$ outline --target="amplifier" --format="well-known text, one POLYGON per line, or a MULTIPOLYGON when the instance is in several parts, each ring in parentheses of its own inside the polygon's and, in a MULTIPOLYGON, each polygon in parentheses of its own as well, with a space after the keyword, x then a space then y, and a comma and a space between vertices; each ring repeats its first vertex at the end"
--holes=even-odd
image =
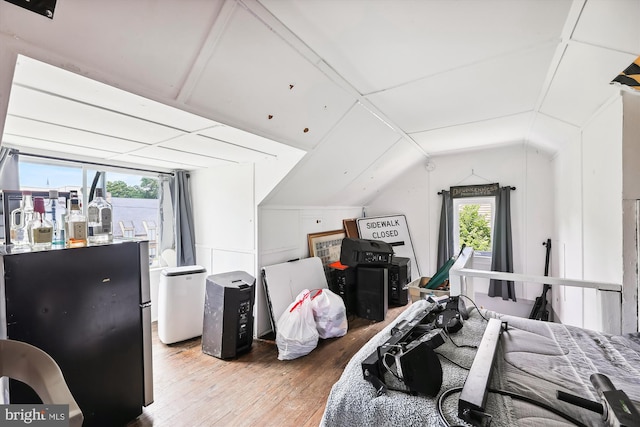
POLYGON ((389 268, 389 305, 398 306, 403 306, 407 304, 409 300, 409 295, 408 288, 411 281, 411 269, 410 258, 400 257, 394 257, 389 268))
POLYGON ((359 265, 389 265, 392 261, 394 252, 392 246, 388 243, 382 241, 351 238, 344 238, 341 245, 340 262, 350 267, 355 267, 359 265))
POLYGON ((329 264, 330 270, 330 276, 329 289, 343 299, 347 314, 356 314, 356 268, 349 267, 340 263, 338 260, 336 262, 329 264))

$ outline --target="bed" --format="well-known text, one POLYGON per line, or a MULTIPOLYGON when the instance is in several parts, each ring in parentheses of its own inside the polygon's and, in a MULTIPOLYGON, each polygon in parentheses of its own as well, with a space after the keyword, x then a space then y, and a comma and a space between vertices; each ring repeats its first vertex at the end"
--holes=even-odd
MULTIPOLYGON (((509 325, 499 341, 491 382, 491 388, 513 392, 546 404, 573 418, 573 422, 540 407, 509 396, 492 392, 488 394, 485 410, 492 415, 492 426, 559 426, 581 424, 592 426, 603 425, 600 415, 557 399, 555 391, 559 390, 594 401, 600 401, 589 379, 592 373, 599 372, 608 376, 617 389, 622 389, 639 408, 640 402, 640 334, 614 336, 560 324, 513 317, 484 310, 478 311, 469 303, 470 315, 461 329, 437 349, 443 373, 443 383, 437 396, 431 398, 390 390, 378 397, 373 386, 363 378, 361 363, 390 337, 391 329, 401 321, 414 318, 418 312, 427 309, 431 303, 421 300, 412 304, 399 317, 370 340, 352 357, 339 380, 332 387, 320 426, 435 426, 443 424, 438 410, 439 398, 449 390, 463 386, 473 361, 487 324, 486 318, 497 318, 509 325)), ((459 392, 453 392, 441 401, 441 413, 448 424, 465 424, 457 417, 459 392)), ((395 379, 387 373, 384 381, 392 385, 395 379)))

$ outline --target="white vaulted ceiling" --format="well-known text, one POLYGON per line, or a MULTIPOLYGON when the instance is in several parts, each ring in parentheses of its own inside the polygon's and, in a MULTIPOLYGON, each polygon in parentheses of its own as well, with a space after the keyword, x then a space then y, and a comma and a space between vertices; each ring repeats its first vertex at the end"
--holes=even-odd
POLYGON ((232 162, 256 162, 307 153, 269 198, 272 203, 322 204, 365 203, 380 188, 412 164, 425 163, 431 155, 525 142, 554 153, 620 90, 609 82, 640 54, 640 0, 146 0, 101 2, 100 8, 81 0, 58 1, 53 19, 48 19, 6 2, 0 2, 0 42, 19 53, 37 58, 40 62, 21 57, 17 66, 2 143, 26 151, 46 151, 116 163, 139 164, 166 169, 199 169, 232 162), (324 188, 309 193, 309 184, 324 188))
POLYGON ((186 169, 190 170, 234 163, 258 162, 299 150, 242 130, 135 95, 26 57, 21 56, 17 62, 3 138, 4 144, 25 152, 55 154, 64 157, 79 157, 83 159, 107 161, 113 164, 134 164, 163 169, 186 169))

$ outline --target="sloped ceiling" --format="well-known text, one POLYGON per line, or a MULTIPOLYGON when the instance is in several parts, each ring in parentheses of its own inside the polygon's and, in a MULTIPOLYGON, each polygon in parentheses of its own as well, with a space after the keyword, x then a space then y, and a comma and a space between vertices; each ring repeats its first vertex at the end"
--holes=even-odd
POLYGON ((608 83, 640 54, 640 2, 636 0, 248 0, 204 1, 148 0, 101 2, 98 15, 93 4, 80 0, 58 1, 53 20, 0 1, 0 40, 3 49, 36 59, 105 85, 71 80, 68 73, 39 74, 48 66, 22 58, 17 67, 2 144, 28 150, 57 152, 116 163, 142 164, 167 169, 212 167, 222 162, 259 162, 298 152, 307 154, 266 200, 271 204, 364 204, 388 182, 412 164, 427 163, 430 156, 496 145, 527 142, 552 153, 559 149, 620 89, 608 83), (125 90, 136 95, 113 94, 109 87, 125 90))

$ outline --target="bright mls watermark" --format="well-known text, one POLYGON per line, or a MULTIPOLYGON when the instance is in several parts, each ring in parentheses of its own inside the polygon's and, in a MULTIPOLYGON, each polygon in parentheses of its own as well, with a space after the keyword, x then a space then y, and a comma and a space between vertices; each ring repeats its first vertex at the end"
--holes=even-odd
POLYGON ((69 405, 22 404, 10 404, 8 405, 0 405, 0 426, 6 427, 21 426, 52 427, 69 427, 69 405))

